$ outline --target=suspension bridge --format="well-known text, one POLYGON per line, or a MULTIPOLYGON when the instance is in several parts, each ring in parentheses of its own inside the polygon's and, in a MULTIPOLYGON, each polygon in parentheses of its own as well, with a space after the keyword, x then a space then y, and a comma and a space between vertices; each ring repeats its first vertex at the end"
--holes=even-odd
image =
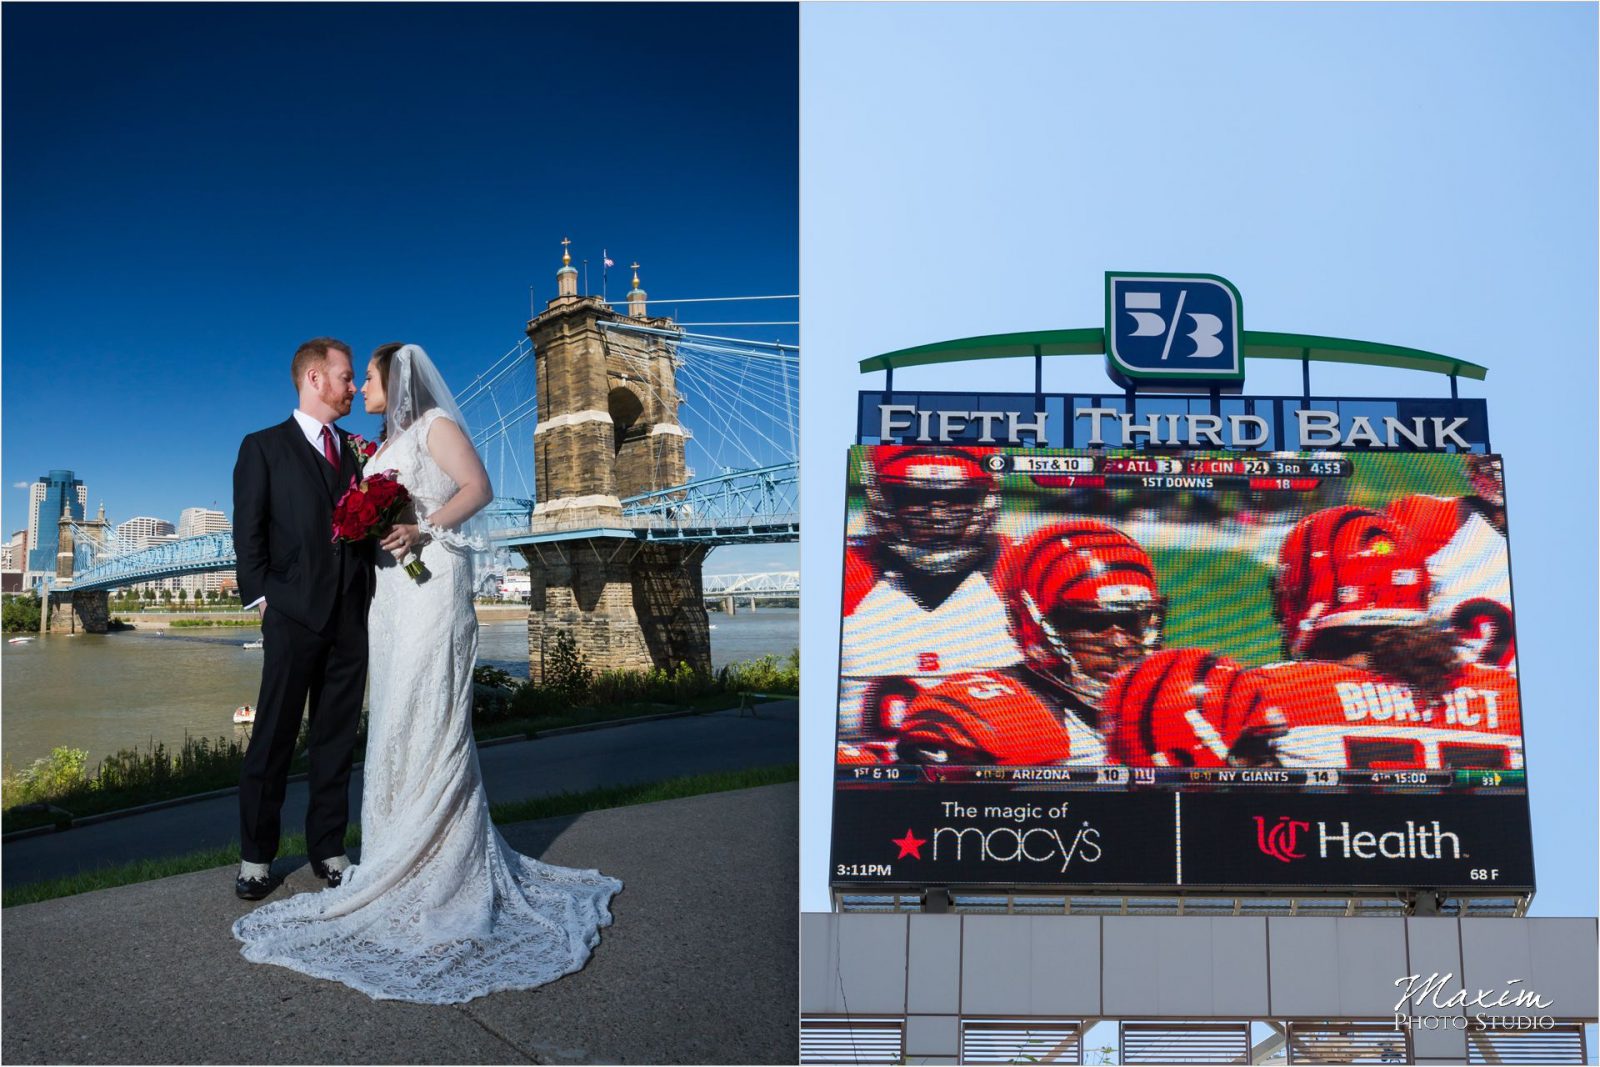
MULTIPOLYGON (((633 544, 631 581, 647 600, 665 572, 687 565, 698 587, 700 561, 714 547, 795 541, 798 537, 798 345, 730 336, 726 328, 791 330, 798 321, 732 319, 685 325, 657 313, 660 309, 779 300, 797 307, 796 295, 647 299, 637 282, 625 303, 577 295, 569 264, 559 274, 560 293, 519 339, 458 391, 457 402, 497 492, 487 511, 498 566, 520 555, 536 570, 574 566, 579 548, 618 560, 620 544, 633 544), (586 493, 573 488, 599 470, 611 493, 586 493), (585 329, 582 345, 550 329, 568 330, 575 321, 585 329), (639 547, 657 549, 648 565, 639 564, 639 547), (594 387, 574 390, 572 382, 586 375, 594 387)), ((70 609, 60 628, 96 625, 92 614, 77 606, 84 597, 135 584, 237 567, 232 533, 214 533, 153 545, 124 541, 103 521, 63 520, 63 534, 70 537, 71 575, 59 572, 45 586, 70 609)), ((704 597, 775 597, 775 587, 731 591, 708 579, 704 597)), ((41 628, 52 626, 55 609, 42 613, 41 628)), ((664 654, 645 636, 656 659, 664 654)))

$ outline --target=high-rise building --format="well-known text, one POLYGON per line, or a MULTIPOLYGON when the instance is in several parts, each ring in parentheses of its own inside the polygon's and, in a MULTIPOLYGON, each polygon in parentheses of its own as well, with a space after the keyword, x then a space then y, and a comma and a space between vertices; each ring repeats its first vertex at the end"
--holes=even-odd
POLYGON ((231 530, 231 525, 225 513, 217 510, 199 507, 189 507, 181 512, 176 531, 179 537, 191 537, 216 532, 227 532, 231 530))
POLYGON ((75 477, 72 470, 57 469, 40 478, 30 486, 29 518, 27 543, 29 547, 24 576, 25 584, 32 585, 38 575, 55 574, 59 545, 59 520, 65 508, 73 519, 86 519, 87 489, 83 482, 75 477))
MULTIPOLYGON (((176 534, 181 538, 193 537, 211 533, 225 533, 231 531, 231 523, 225 513, 218 510, 200 507, 189 507, 181 512, 176 534)), ((191 597, 216 591, 220 592, 226 583, 236 583, 236 572, 229 570, 190 575, 177 580, 179 588, 186 590, 191 597)))
POLYGON ((13 533, 0 552, 0 592, 19 592, 23 587, 23 573, 26 561, 27 531, 23 530, 13 533))
MULTIPOLYGON (((149 548, 159 543, 176 539, 176 531, 174 525, 166 520, 147 516, 137 516, 116 525, 116 536, 122 551, 137 551, 149 548)), ((138 583, 130 588, 140 592, 148 588, 157 591, 166 586, 167 581, 138 583)), ((177 584, 170 586, 176 591, 177 584)), ((177 579, 167 580, 174 583, 177 579)))
POLYGON ((149 547, 155 543, 154 538, 174 535, 177 531, 173 524, 163 519, 145 516, 138 516, 117 524, 116 529, 116 537, 129 549, 135 550, 149 547))

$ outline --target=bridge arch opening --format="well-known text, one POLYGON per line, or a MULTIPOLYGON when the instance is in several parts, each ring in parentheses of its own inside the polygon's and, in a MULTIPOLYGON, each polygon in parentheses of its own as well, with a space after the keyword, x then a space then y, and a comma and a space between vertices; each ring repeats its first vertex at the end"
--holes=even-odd
POLYGON ((637 426, 644 413, 644 405, 639 396, 629 386, 618 386, 611 389, 608 395, 608 411, 611 417, 614 429, 614 455, 620 454, 626 441, 639 435, 638 431, 645 428, 637 426))

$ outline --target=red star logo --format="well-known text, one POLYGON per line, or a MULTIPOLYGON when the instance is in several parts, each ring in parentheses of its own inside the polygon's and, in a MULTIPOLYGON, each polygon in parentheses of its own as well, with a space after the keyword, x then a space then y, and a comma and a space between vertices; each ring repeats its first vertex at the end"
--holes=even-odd
POLYGON ((905 858, 909 856, 921 860, 920 848, 927 843, 926 839, 917 839, 909 827, 903 839, 892 839, 892 843, 900 847, 898 858, 905 858))

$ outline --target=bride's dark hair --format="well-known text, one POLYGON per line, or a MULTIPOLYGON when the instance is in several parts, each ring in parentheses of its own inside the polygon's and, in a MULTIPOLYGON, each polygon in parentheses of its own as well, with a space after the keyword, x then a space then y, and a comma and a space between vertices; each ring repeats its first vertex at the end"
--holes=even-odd
MULTIPOLYGON (((389 367, 394 356, 405 344, 401 342, 385 343, 375 349, 371 357, 372 365, 383 387, 386 397, 388 396, 389 382, 389 367)), ((379 444, 387 439, 388 421, 386 416, 380 426, 379 444)))

